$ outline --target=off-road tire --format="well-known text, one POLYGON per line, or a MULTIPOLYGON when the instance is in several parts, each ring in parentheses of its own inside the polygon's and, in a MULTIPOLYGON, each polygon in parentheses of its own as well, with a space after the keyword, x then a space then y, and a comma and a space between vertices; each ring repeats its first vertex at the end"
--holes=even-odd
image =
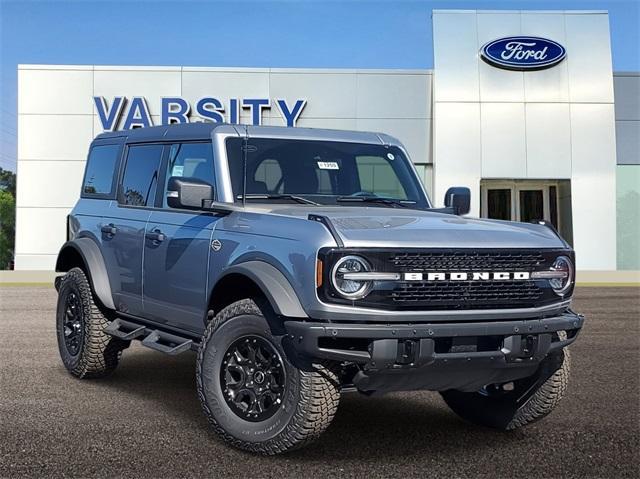
POLYGON ((570 358, 569 351, 565 349, 561 366, 543 382, 536 389, 521 405, 517 405, 513 394, 502 397, 490 397, 477 392, 468 393, 453 390, 441 392, 441 395, 449 407, 457 414, 469 422, 493 428, 505 430, 513 430, 535 422, 547 416, 558 404, 565 394, 570 373, 570 358))
POLYGON ((109 374, 117 367, 122 351, 130 343, 103 333, 109 321, 94 299, 90 284, 83 270, 77 267, 72 269, 64 276, 59 285, 56 320, 56 327, 59 351, 63 363, 69 372, 78 378, 98 378, 109 374), (71 353, 65 343, 63 322, 66 306, 66 296, 73 292, 78 296, 80 301, 83 335, 79 351, 75 355, 71 353))
POLYGON ((197 391, 205 414, 217 435, 226 443, 240 449, 265 455, 274 455, 302 447, 317 438, 330 424, 337 409, 340 395, 337 377, 326 364, 311 364, 307 367, 298 368, 286 357, 286 335, 274 335, 265 316, 273 314, 268 305, 249 299, 243 299, 232 304, 222 310, 209 322, 200 345, 197 360, 197 391), (224 354, 230 344, 248 334, 264 337, 273 345, 280 356, 285 370, 284 400, 273 416, 259 422, 250 422, 237 415, 225 401, 220 374, 224 354))

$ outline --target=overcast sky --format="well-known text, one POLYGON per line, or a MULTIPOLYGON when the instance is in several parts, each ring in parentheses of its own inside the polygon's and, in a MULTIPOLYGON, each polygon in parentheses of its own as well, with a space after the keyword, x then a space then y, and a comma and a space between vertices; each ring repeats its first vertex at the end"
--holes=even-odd
POLYGON ((640 22, 639 0, 599 0, 405 1, 329 0, 269 1, 144 1, 0 0, 0 167, 15 170, 17 121, 16 112, 17 65, 21 63, 50 64, 85 64, 270 67, 363 68, 433 68, 431 9, 437 8, 550 10, 555 9, 608 10, 610 14, 614 71, 640 71, 640 63, 638 26, 640 22))

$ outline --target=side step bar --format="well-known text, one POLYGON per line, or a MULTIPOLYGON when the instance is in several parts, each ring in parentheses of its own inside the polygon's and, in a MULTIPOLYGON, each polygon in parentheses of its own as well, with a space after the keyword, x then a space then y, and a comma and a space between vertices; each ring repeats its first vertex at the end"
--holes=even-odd
POLYGON ((142 341, 142 345, 169 355, 176 355, 190 349, 193 342, 191 339, 187 339, 167 333, 158 330, 154 330, 142 341))
POLYGON ((142 340, 142 345, 160 352, 171 355, 176 355, 191 349, 195 349, 196 345, 193 340, 155 329, 151 329, 143 325, 117 318, 109 323, 109 324, 104 330, 105 333, 123 340, 130 340, 137 339, 142 340))
POLYGON ((118 318, 111 322, 104 330, 105 333, 123 340, 131 340, 136 339, 145 334, 145 327, 118 318))

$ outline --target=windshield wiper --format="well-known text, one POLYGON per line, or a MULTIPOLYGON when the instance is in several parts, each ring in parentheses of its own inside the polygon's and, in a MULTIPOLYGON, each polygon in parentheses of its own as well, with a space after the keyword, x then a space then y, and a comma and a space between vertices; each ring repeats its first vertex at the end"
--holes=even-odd
MULTIPOLYGON (((303 197, 289 194, 247 194, 245 199, 249 200, 254 199, 289 199, 298 202, 298 203, 319 206, 320 204, 318 203, 303 197)), ((236 199, 242 199, 242 195, 238 195, 236 199)))
POLYGON ((336 198, 336 202, 353 202, 378 203, 390 205, 394 207, 403 207, 405 208, 416 204, 416 201, 410 200, 401 200, 392 198, 373 196, 340 196, 336 198))

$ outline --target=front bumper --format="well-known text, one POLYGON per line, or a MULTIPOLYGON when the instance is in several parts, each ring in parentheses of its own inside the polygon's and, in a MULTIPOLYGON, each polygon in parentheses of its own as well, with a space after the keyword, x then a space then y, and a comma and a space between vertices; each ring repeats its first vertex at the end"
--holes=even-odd
POLYGON ((298 321, 285 321, 288 338, 297 355, 309 358, 351 362, 361 365, 353 383, 360 389, 368 391, 429 389, 436 390, 453 389, 476 390, 489 383, 506 382, 533 374, 544 359, 557 353, 576 340, 584 321, 583 316, 568 310, 559 315, 542 319, 419 324, 386 324, 322 323, 298 321))

